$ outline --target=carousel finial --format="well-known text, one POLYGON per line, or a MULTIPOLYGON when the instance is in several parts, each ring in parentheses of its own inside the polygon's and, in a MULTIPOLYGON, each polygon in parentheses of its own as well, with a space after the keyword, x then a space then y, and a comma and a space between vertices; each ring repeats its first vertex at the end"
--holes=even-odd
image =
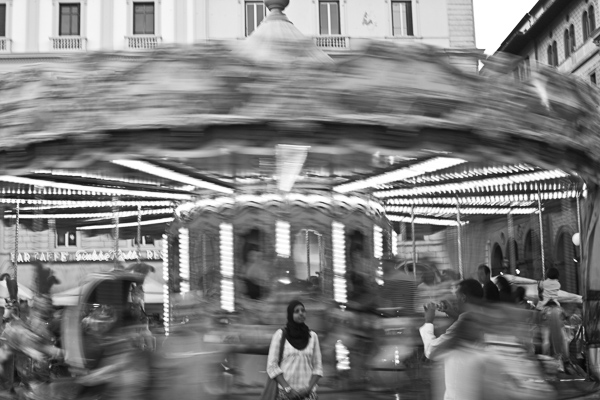
POLYGON ((289 5, 289 0, 264 0, 265 7, 266 6, 269 10, 269 11, 281 14, 285 8, 289 5))

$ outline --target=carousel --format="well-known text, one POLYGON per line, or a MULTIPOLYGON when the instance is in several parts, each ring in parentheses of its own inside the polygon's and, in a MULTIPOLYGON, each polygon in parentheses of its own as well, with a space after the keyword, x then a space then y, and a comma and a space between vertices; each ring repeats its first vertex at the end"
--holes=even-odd
MULTIPOLYGON (((302 35, 283 13, 288 0, 268 0, 269 16, 245 42, 203 44, 185 48, 163 47, 138 55, 88 53, 60 65, 35 65, 1 76, 0 135, 0 203, 3 207, 5 270, 13 287, 28 261, 45 262, 47 269, 69 257, 53 251, 50 238, 58 232, 77 232, 82 241, 103 239, 110 249, 85 256, 111 264, 109 275, 95 275, 71 292, 51 288, 42 294, 66 310, 61 341, 72 346, 63 359, 74 375, 86 375, 88 352, 82 326, 98 325, 81 304, 91 305, 97 318, 113 318, 104 306, 144 304, 143 296, 130 291, 151 278, 159 289, 161 329, 152 330, 151 349, 160 354, 163 364, 182 371, 172 383, 185 398, 184 383, 205 359, 181 355, 184 341, 225 369, 215 385, 201 379, 203 393, 217 395, 264 385, 264 373, 255 367, 265 361, 271 335, 285 320, 285 304, 291 296, 306 299, 311 329, 322 335, 326 376, 322 386, 341 390, 353 381, 398 391, 424 378, 419 362, 418 308, 413 295, 430 274, 440 283, 474 276, 479 263, 492 264, 494 274, 509 275, 516 286, 543 281, 550 267, 560 266, 567 302, 583 303, 582 353, 586 361, 585 391, 595 388, 591 380, 600 378, 599 338, 600 273, 596 271, 600 157, 598 94, 594 88, 545 67, 534 70, 530 81, 516 82, 508 75, 516 61, 489 59, 491 78, 465 73, 449 63, 446 51, 424 46, 402 46, 374 41, 355 53, 333 60, 302 35), (127 262, 142 264, 146 236, 161 260, 152 274, 126 270, 127 262), (97 303, 97 289, 115 286, 121 295, 106 305, 97 303), (353 350, 367 348, 370 354, 353 358, 353 350), (575 250, 563 240, 578 237, 575 250), (23 245, 33 250, 21 256, 23 245)), ((452 54, 477 63, 477 54, 452 54)), ((175 394, 163 381, 164 396, 175 394)), ((8 297, 18 303, 16 290, 8 297)))

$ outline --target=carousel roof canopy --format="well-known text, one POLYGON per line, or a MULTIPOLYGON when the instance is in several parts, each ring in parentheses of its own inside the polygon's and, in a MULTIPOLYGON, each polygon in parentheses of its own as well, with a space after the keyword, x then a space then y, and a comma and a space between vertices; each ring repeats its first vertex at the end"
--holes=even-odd
MULTIPOLYGON (((399 45, 377 41, 345 58, 331 59, 298 31, 277 7, 245 43, 210 43, 184 47, 164 47, 134 56, 99 52, 65 57, 62 63, 30 65, 0 76, 0 203, 11 209, 19 201, 21 219, 69 219, 81 229, 105 229, 117 211, 123 223, 166 223, 177 203, 235 195, 293 191, 369 195, 381 203, 392 220, 402 221, 412 214, 426 221, 451 218, 458 204, 463 216, 537 212, 537 202, 578 196, 583 188, 581 177, 590 182, 597 182, 600 160, 598 93, 593 87, 551 69, 537 68, 529 81, 517 82, 506 77, 484 77, 463 72, 450 64, 448 51, 427 46, 399 45)), ((5 211, 4 220, 15 219, 15 212, 5 211)), ((476 55, 455 53, 454 57, 476 55)))

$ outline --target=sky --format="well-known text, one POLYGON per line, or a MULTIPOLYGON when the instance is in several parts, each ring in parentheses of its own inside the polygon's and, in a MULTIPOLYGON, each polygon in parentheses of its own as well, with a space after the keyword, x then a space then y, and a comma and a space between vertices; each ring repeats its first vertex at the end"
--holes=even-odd
POLYGON ((526 13, 528 13, 538 0, 474 0, 474 6, 475 20, 476 42, 477 48, 484 49, 486 54, 493 54, 526 13))

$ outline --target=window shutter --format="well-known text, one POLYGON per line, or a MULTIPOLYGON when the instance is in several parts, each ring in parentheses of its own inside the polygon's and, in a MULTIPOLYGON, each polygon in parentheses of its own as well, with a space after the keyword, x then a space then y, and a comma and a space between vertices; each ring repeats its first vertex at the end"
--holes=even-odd
POLYGON ((412 2, 407 0, 406 5, 406 18, 407 34, 408 36, 412 36, 414 35, 413 30, 412 9, 412 2))
POLYGON ((0 36, 5 38, 6 34, 6 4, 1 4, 0 7, 0 36))

